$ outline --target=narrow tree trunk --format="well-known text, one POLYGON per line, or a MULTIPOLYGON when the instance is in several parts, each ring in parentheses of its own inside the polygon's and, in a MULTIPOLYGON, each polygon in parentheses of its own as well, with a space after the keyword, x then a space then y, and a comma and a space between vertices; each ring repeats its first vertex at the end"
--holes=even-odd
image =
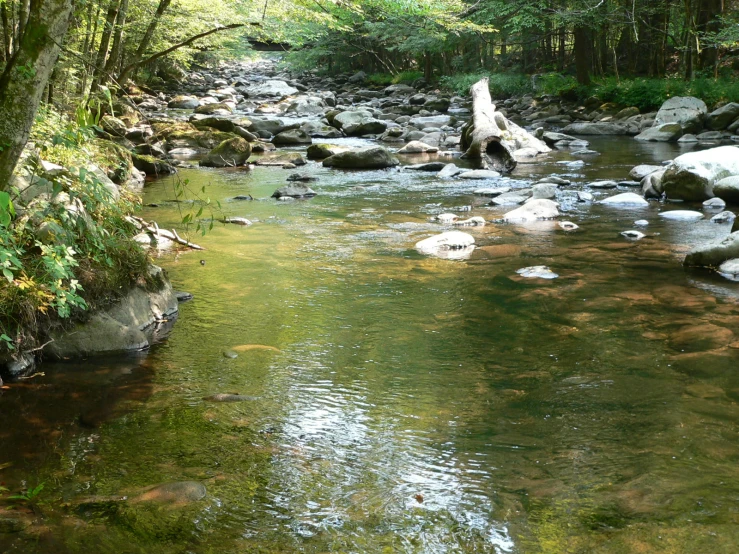
POLYGON ((118 12, 119 4, 119 0, 111 0, 106 17, 105 23, 93 70, 93 79, 91 88, 91 92, 94 93, 104 78, 104 70, 108 56, 110 41, 118 12))
POLYGON ((26 26, 28 22, 30 5, 29 4, 29 0, 19 0, 18 9, 18 31, 19 43, 25 31, 26 26))
POLYGON ((132 62, 123 68, 117 80, 123 84, 132 71, 138 68, 145 53, 148 48, 155 31, 164 13, 169 6, 172 0, 160 0, 156 11, 145 32, 133 57, 132 62))
POLYGON ((113 43, 110 55, 105 65, 105 72, 108 74, 113 74, 120 63, 123 33, 123 30, 126 22, 129 0, 120 0, 120 2, 113 35, 113 43))
POLYGON ((584 27, 578 26, 574 28, 574 40, 575 60, 577 80, 579 84, 586 86, 590 84, 590 69, 592 62, 592 43, 587 31, 584 27))
POLYGON ((13 50, 13 32, 9 21, 6 3, 2 2, 0 5, 0 17, 2 20, 4 47, 4 54, 6 62, 10 60, 13 50))
POLYGON ((30 5, 27 30, 18 46, 15 57, 6 67, 0 79, 0 144, 3 148, 0 152, 0 190, 7 190, 14 169, 22 151, 26 144, 38 107, 59 54, 59 46, 69 26, 73 0, 33 0, 30 5), (17 70, 21 66, 32 68, 32 72, 17 70))

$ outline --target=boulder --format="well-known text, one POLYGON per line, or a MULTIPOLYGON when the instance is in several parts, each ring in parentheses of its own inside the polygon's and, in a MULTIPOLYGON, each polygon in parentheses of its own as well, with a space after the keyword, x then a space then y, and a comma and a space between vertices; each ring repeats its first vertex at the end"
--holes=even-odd
POLYGON ((686 256, 682 265, 693 267, 717 267, 726 261, 735 258, 739 258, 739 231, 735 231, 721 241, 698 246, 691 250, 686 256))
POLYGON ((217 103, 208 104, 200 106, 195 109, 195 114, 218 115, 226 115, 232 113, 233 110, 231 106, 228 102, 219 102, 217 103))
POLYGON ((691 97, 673 97, 664 102, 658 111, 655 118, 654 126, 659 126, 666 123, 677 123, 681 126, 683 133, 698 133, 703 127, 703 122, 708 112, 705 102, 697 98, 691 97))
POLYGON ((382 134, 387 128, 387 122, 380 120, 374 118, 371 112, 364 110, 342 112, 333 118, 333 125, 349 136, 361 136, 371 134, 382 134))
POLYGON ((739 147, 733 146, 723 146, 715 148, 684 154, 676 158, 668 165, 662 178, 662 187, 668 198, 692 201, 702 201, 713 196, 713 187, 715 183, 729 176, 739 175, 739 147))
POLYGON ((613 206, 635 206, 640 207, 647 206, 648 202, 642 197, 634 193, 622 193, 617 195, 610 197, 600 201, 601 204, 613 206))
POLYGON ((475 238, 468 234, 460 231, 449 231, 425 239, 416 243, 415 247, 420 253, 446 259, 464 259, 470 256, 474 248, 475 238))
POLYGON ((661 198, 664 191, 662 185, 662 178, 664 175, 665 169, 663 168, 658 169, 658 170, 648 174, 641 180, 640 185, 644 198, 654 198, 658 199, 661 198))
POLYGON ((201 104, 198 98, 194 96, 178 95, 168 102, 168 108, 177 109, 196 109, 201 104))
POLYGON ((296 123, 292 124, 286 124, 283 120, 268 118, 264 119, 252 118, 250 117, 251 122, 250 131, 256 133, 261 132, 265 132, 271 135, 275 135, 286 130, 300 127, 300 124, 296 123))
POLYGON ((680 124, 673 122, 654 126, 646 129, 636 136, 635 139, 640 141, 661 142, 675 142, 682 136, 683 130, 680 124))
POLYGON ((532 190, 532 199, 555 199, 558 188, 556 184, 546 183, 542 183, 533 185, 532 190))
POLYGON ((457 176, 464 171, 463 169, 458 167, 453 163, 447 163, 444 167, 437 175, 438 178, 451 178, 457 176))
POLYGON ((553 272, 549 267, 545 266, 531 266, 516 270, 516 273, 525 278, 556 279, 559 275, 553 272))
POLYGON ((434 146, 430 146, 426 144, 419 141, 411 141, 402 148, 397 151, 397 154, 408 154, 431 153, 438 152, 438 148, 434 146))
POLYGON ((725 129, 735 120, 739 117, 739 103, 732 102, 721 107, 715 110, 708 115, 705 122, 708 129, 716 131, 720 131, 725 129))
POLYGON ((322 98, 314 96, 299 96, 287 107, 287 113, 312 115, 323 114, 327 107, 326 103, 322 98))
POLYGON ((133 155, 132 160, 135 168, 143 172, 147 175, 156 176, 172 174, 174 171, 173 167, 167 162, 151 156, 143 155, 133 155))
POLYGON ((607 122, 578 122, 567 125, 562 132, 567 134, 584 135, 625 135, 634 134, 627 126, 619 123, 607 122))
POLYGON ((343 136, 339 130, 333 127, 324 124, 319 121, 307 121, 300 126, 301 131, 302 130, 312 137, 317 138, 339 138, 343 136))
POLYGON ((273 97, 282 98, 299 93, 298 89, 288 85, 285 81, 279 80, 267 80, 244 89, 244 93, 250 98, 259 97, 273 97))
POLYGON ((645 177, 650 174, 660 170, 664 169, 663 166, 651 165, 645 164, 641 164, 631 169, 629 176, 633 179, 640 181, 645 177))
POLYGON ((533 199, 524 205, 505 214, 503 218, 506 222, 518 223, 525 222, 548 219, 552 219, 559 216, 558 206, 557 203, 547 199, 533 199))
POLYGON ((713 187, 713 194, 719 198, 731 204, 739 204, 739 175, 734 175, 718 180, 713 187))
POLYGON ((377 146, 342 152, 333 155, 323 161, 324 167, 330 167, 346 169, 380 169, 392 167, 399 165, 399 161, 385 148, 377 146))
POLYGON ((210 128, 229 133, 234 133, 236 125, 233 120, 227 118, 222 116, 208 116, 206 117, 197 118, 191 120, 192 125, 198 129, 205 129, 210 128))
POLYGON ((308 198, 316 196, 317 193, 312 189, 306 185, 298 182, 293 182, 278 189, 272 194, 272 198, 290 197, 295 198, 308 198))
POLYGON ((470 180, 474 180, 491 179, 501 177, 500 173, 496 171, 480 169, 481 170, 476 170, 466 171, 458 175, 459 178, 470 180))
POLYGON ((306 160, 297 152, 281 152, 277 153, 273 153, 267 154, 256 160, 254 163, 259 166, 279 166, 292 165, 297 166, 306 164, 306 160))
POLYGON ((312 139, 306 132, 301 129, 291 129, 279 133, 272 138, 271 142, 278 146, 284 146, 308 144, 312 144, 312 139))
POLYGON ((691 210, 669 210, 671 211, 660 212, 658 215, 664 219, 676 221, 695 221, 703 219, 704 215, 700 212, 695 211, 691 210))
POLYGON ((206 167, 230 167, 244 165, 251 154, 251 146, 246 140, 240 137, 234 137, 234 138, 224 141, 210 152, 200 161, 200 165, 206 167))
POLYGON ((347 147, 328 144, 313 144, 307 148, 307 155, 308 159, 324 159, 338 153, 350 151, 351 149, 347 147))

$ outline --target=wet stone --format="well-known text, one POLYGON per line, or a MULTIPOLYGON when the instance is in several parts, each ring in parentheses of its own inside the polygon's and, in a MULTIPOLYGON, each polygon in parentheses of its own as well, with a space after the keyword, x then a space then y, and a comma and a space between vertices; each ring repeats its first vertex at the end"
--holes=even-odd
POLYGON ((543 265, 541 266, 535 266, 527 267, 516 270, 516 273, 523 277, 528 278, 554 279, 560 276, 555 273, 548 267, 543 265))
POLYGON ((207 492, 206 487, 201 483, 193 481, 182 481, 159 485, 148 490, 132 500, 132 502, 151 502, 165 504, 185 504, 201 500, 206 497, 207 492))

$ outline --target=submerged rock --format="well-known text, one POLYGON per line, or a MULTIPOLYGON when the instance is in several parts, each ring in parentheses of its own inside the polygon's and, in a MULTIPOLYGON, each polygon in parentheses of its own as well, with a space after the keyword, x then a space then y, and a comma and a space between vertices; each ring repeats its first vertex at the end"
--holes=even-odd
POLYGON ((258 397, 243 395, 236 393, 219 393, 204 397, 204 400, 214 402, 221 402, 225 403, 238 402, 251 401, 258 400, 258 397))
POLYGON ((421 253, 447 259, 464 259, 470 256, 474 248, 475 239, 471 235, 458 231, 449 231, 425 239, 416 243, 415 248, 421 253))
POLYGON ((307 198, 316 196, 317 193, 312 189, 306 185, 299 183, 291 183, 276 190, 272 195, 273 198, 289 197, 296 198, 307 198))
POLYGON ((462 221, 457 221, 453 222, 453 226, 485 226, 485 218, 478 216, 474 216, 462 221))
POLYGON ((473 170, 471 171, 467 171, 460 174, 458 178, 475 180, 480 179, 490 179, 500 177, 500 173, 496 171, 488 170, 473 170))
POLYGON ((533 266, 522 268, 517 270, 516 273, 525 278, 555 279, 560 276, 554 272, 548 267, 541 265, 543 266, 533 266))
POLYGON ((131 503, 146 502, 150 502, 175 505, 185 504, 202 500, 206 496, 207 492, 206 487, 201 483, 194 481, 182 481, 158 485, 131 499, 131 503))
POLYGON ((552 219, 559 216, 558 206, 557 203, 547 199, 534 199, 519 208, 507 213, 503 217, 504 221, 516 223, 527 222, 539 220, 552 219))
POLYGON ((572 222, 568 221, 561 221, 563 222, 559 222, 559 227, 566 231, 574 231, 580 228, 579 227, 578 225, 572 222))

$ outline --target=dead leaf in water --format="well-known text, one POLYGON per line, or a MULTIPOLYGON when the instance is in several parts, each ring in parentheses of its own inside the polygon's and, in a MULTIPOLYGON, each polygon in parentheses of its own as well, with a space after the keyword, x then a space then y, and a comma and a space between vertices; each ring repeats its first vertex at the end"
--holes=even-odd
POLYGON ((281 354, 281 351, 275 347, 266 345, 254 344, 245 344, 243 345, 239 345, 232 348, 231 350, 238 352, 243 352, 255 350, 265 350, 274 351, 281 354))

